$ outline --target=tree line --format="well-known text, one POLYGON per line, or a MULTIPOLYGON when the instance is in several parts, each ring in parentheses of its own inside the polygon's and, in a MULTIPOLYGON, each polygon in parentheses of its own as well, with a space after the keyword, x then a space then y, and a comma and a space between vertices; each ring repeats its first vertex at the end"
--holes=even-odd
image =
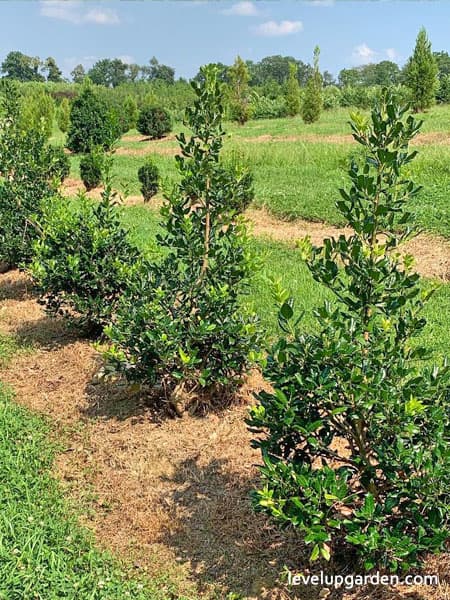
MULTIPOLYGON (((88 76, 94 84, 115 88, 126 83, 133 83, 139 81, 159 81, 171 84, 176 81, 174 68, 159 62, 156 57, 152 57, 147 65, 129 64, 118 58, 104 58, 97 61, 89 70, 80 63, 71 72, 71 82, 80 83, 88 76)), ((408 61, 402 69, 393 60, 382 61, 340 70, 336 78, 327 69, 321 73, 324 86, 352 87, 390 86, 404 84, 408 78, 408 61)), ((283 86, 289 81, 290 65, 296 66, 296 77, 300 86, 305 87, 314 70, 313 65, 291 56, 273 55, 256 62, 249 60, 244 61, 249 75, 249 86, 254 87, 264 87, 269 96, 277 91, 278 86, 283 86)), ((0 70, 4 77, 24 82, 35 81, 63 82, 67 81, 53 56, 45 59, 29 56, 19 51, 10 51, 2 63, 0 70)), ((437 68, 437 76, 442 88, 450 88, 450 54, 446 51, 435 51, 432 55, 437 68)), ((233 66, 219 62, 214 63, 218 70, 220 80, 229 83, 232 76, 233 66)), ((194 78, 198 82, 201 78, 200 70, 194 78)))

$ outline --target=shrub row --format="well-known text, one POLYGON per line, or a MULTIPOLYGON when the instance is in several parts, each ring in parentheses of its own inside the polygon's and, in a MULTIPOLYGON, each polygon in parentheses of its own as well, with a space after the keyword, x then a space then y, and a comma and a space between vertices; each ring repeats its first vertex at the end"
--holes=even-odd
MULTIPOLYGON (((298 247, 314 278, 335 293, 335 301, 316 308, 317 333, 307 334, 295 314, 293 298, 275 282, 274 294, 279 307, 280 336, 266 356, 264 372, 274 391, 261 393, 247 420, 262 455, 261 487, 255 494, 255 506, 281 524, 298 530, 311 548, 311 559, 327 559, 346 542, 365 569, 405 570, 419 563, 425 553, 443 551, 449 538, 450 490, 450 368, 421 368, 420 361, 428 357, 427 350, 410 341, 426 326, 421 311, 431 291, 423 288, 412 268, 412 258, 398 255, 398 246, 413 234, 406 204, 419 190, 404 174, 416 154, 408 146, 421 127, 387 92, 381 95, 370 121, 357 114, 352 115, 353 136, 364 150, 349 168, 350 188, 342 191, 337 207, 355 233, 325 240, 323 247, 314 247, 305 239, 298 247)), ((242 213, 253 197, 252 178, 237 156, 223 161, 222 92, 214 66, 202 69, 203 81, 192 83, 196 99, 186 118, 193 135, 178 135, 181 155, 176 157, 180 178, 161 211, 163 232, 157 240, 165 252, 158 262, 140 256, 122 226, 111 184, 109 158, 103 165, 105 188, 100 203, 90 203, 82 196, 76 206, 52 197, 53 189, 49 184, 50 158, 43 139, 36 136, 32 159, 22 153, 25 185, 5 158, 11 151, 7 140, 17 155, 30 141, 12 127, 14 98, 10 95, 0 138, 2 152, 0 202, 5 222, 17 225, 9 203, 19 189, 32 194, 35 228, 23 257, 50 313, 62 314, 109 339, 107 370, 149 385, 178 412, 195 403, 224 403, 261 355, 261 334, 257 316, 244 306, 249 282, 258 264, 250 249, 242 213), (40 157, 42 170, 35 171, 34 158, 40 157), (38 176, 33 188, 30 175, 38 176)), ((157 172, 148 164, 139 177, 148 196, 153 192, 157 172)), ((29 211, 21 221, 22 235, 31 221, 29 211)), ((3 244, 16 239, 3 235, 3 244)))

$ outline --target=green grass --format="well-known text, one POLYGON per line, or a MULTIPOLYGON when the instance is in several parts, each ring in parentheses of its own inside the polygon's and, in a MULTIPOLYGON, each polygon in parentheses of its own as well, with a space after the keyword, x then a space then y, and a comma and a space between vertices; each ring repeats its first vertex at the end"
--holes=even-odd
MULTIPOLYGON (((254 173, 256 197, 254 203, 258 207, 265 207, 278 218, 287 220, 304 219, 342 225, 343 221, 334 204, 339 197, 339 188, 348 186, 347 168, 351 157, 359 148, 345 144, 310 143, 300 142, 256 143, 240 143, 239 148, 250 161, 254 173)), ((450 237, 450 147, 423 146, 412 165, 411 174, 416 183, 423 185, 423 190, 410 206, 419 226, 429 231, 450 237)), ((113 173, 118 188, 130 195, 140 195, 140 187, 136 173, 145 156, 117 155, 114 161, 113 173)), ((153 154, 153 158, 160 171, 164 187, 168 187, 178 177, 173 157, 153 154)), ((79 157, 72 157, 72 177, 79 177, 79 157)), ((226 146, 226 152, 232 150, 234 146, 230 142, 226 146)))
MULTIPOLYGON (((254 143, 250 140, 260 135, 289 136, 311 133, 321 135, 351 133, 348 125, 349 109, 324 112, 319 122, 311 125, 305 125, 300 118, 251 121, 242 127, 227 122, 226 127, 229 134, 225 140, 225 153, 237 150, 245 156, 254 172, 256 196, 255 206, 266 208, 280 219, 292 220, 301 218, 343 225, 342 219, 334 206, 339 196, 339 188, 348 185, 347 170, 351 156, 358 152, 358 146, 347 143, 334 143, 319 140, 314 142, 281 140, 254 143)), ((424 186, 423 190, 410 206, 419 226, 424 229, 450 238, 450 211, 448 199, 450 195, 450 146, 439 146, 427 145, 418 147, 419 153, 411 168, 411 175, 417 183, 424 186)), ((158 154, 158 148, 177 148, 177 142, 173 140, 146 142, 129 141, 129 137, 137 134, 134 130, 121 139, 120 146, 131 149, 146 148, 159 168, 163 182, 168 185, 176 179, 177 173, 173 156, 158 154)), ((116 155, 113 173, 119 190, 130 195, 140 195, 140 187, 136 172, 145 159, 145 155, 131 155, 116 155)), ((418 118, 424 118, 423 131, 450 131, 450 106, 438 106, 418 118)), ((72 177, 79 178, 79 157, 71 157, 72 177)), ((187 129, 180 124, 176 124, 174 132, 187 129)))
POLYGON ((74 515, 70 512, 61 490, 50 473, 56 447, 48 441, 49 428, 45 422, 14 403, 8 390, 0 384, 0 600, 54 600, 62 598, 69 600, 124 600, 129 597, 138 600, 163 600, 175 597, 174 591, 161 575, 161 580, 149 582, 130 578, 125 568, 109 555, 96 549, 90 535, 79 526, 74 515))
MULTIPOLYGON (((293 296, 297 310, 306 312, 303 321, 304 328, 310 331, 314 330, 316 324, 312 312, 314 308, 322 304, 324 300, 333 298, 330 292, 313 280, 306 266, 301 260, 298 251, 283 243, 260 239, 251 241, 255 251, 262 260, 262 270, 254 279, 249 299, 261 319, 262 325, 269 339, 273 339, 278 332, 276 311, 273 304, 269 277, 278 277, 293 296)), ((450 331, 448 327, 448 316, 450 312, 450 284, 440 286, 427 305, 424 314, 428 321, 428 325, 422 333, 420 340, 432 349, 436 358, 445 355, 450 356, 450 331)), ((143 251, 152 252, 154 256, 159 252, 155 240, 159 227, 159 213, 143 206, 134 206, 123 209, 123 218, 134 240, 143 251)))

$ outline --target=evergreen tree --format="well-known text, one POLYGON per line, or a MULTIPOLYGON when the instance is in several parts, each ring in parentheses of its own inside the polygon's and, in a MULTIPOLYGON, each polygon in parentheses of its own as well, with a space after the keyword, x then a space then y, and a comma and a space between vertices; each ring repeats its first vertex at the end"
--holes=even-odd
POLYGON ((314 51, 314 61, 313 72, 307 83, 301 113, 303 119, 305 123, 312 123, 318 120, 323 107, 323 98, 322 91, 323 83, 322 76, 319 69, 319 62, 320 50, 317 45, 314 51))
POLYGON ((298 66, 294 63, 289 63, 289 75, 288 80, 286 86, 286 92, 285 96, 287 109, 288 116, 294 116, 298 114, 300 109, 300 87, 298 81, 298 66))
POLYGON ((417 36, 415 48, 413 54, 408 61, 405 67, 404 73, 405 77, 405 83, 411 90, 413 98, 413 105, 415 112, 423 111, 431 106, 434 102, 436 93, 438 86, 438 68, 436 59, 431 50, 431 43, 427 37, 426 31, 423 27, 417 36))
POLYGON ((231 118, 242 125, 247 122, 251 115, 250 96, 250 88, 249 86, 250 76, 247 65, 239 55, 229 70, 230 88, 230 99, 229 99, 231 118))

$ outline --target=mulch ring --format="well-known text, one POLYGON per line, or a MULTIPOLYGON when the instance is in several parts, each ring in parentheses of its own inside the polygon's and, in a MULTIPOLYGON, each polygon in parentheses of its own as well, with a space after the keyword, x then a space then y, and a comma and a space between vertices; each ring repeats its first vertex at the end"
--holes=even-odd
POLYGON ((450 557, 431 558, 425 565, 425 573, 442 575, 440 588, 416 587, 364 587, 353 592, 301 586, 288 589, 279 579, 285 565, 296 572, 352 573, 352 557, 339 555, 334 563, 310 566, 307 560, 310 551, 292 533, 282 532, 251 509, 250 493, 259 483, 255 464, 260 462, 259 453, 250 447, 250 437, 244 420, 254 392, 265 385, 257 372, 250 378, 238 404, 225 410, 200 417, 169 418, 166 412, 148 404, 148 398, 123 386, 98 382, 94 376, 100 365, 99 355, 89 341, 80 339, 59 320, 50 320, 31 294, 25 276, 15 271, 0 275, 0 328, 33 348, 33 352, 19 353, 9 367, 2 370, 0 378, 15 387, 17 402, 51 418, 65 441, 65 451, 58 455, 55 470, 69 494, 82 508, 82 521, 95 532, 99 544, 133 560, 136 571, 154 575, 166 574, 176 583, 179 595, 184 594, 191 598, 224 598, 231 591, 243 598, 279 600, 294 598, 313 600, 320 598, 351 600, 443 600, 449 596, 450 557))

